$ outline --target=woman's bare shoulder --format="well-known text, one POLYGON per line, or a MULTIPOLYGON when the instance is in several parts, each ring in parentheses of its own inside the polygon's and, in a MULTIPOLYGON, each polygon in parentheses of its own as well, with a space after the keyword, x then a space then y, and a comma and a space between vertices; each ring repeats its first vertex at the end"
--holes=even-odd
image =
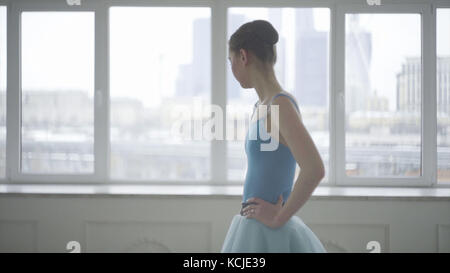
POLYGON ((301 117, 299 105, 295 96, 292 94, 286 91, 283 90, 279 93, 286 95, 286 96, 278 95, 274 100, 275 103, 275 100, 281 97, 282 98, 287 96, 290 98, 287 98, 285 99, 292 103, 291 98, 295 103, 294 108, 295 108, 300 116, 301 117))

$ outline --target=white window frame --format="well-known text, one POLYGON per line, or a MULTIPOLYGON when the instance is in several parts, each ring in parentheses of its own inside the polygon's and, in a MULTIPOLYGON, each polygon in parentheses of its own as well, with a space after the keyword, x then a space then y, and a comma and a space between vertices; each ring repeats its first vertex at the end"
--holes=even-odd
POLYGON ((373 6, 357 4, 353 4, 341 5, 337 7, 336 38, 336 72, 337 96, 341 99, 335 101, 336 107, 336 163, 337 177, 336 184, 346 186, 417 186, 428 187, 433 185, 433 158, 434 158, 432 150, 436 150, 436 145, 432 145, 432 139, 436 140, 436 131, 431 124, 436 124, 436 111, 432 111, 433 107, 432 98, 434 97, 433 92, 430 67, 432 62, 432 43, 424 42, 433 40, 431 30, 431 9, 430 5, 417 4, 384 4, 384 0, 382 6, 373 6), (348 13, 417 13, 421 13, 421 46, 422 68, 422 79, 421 96, 422 100, 421 119, 421 164, 422 172, 421 176, 409 178, 407 177, 361 177, 357 176, 353 177, 347 176, 345 172, 345 72, 345 15, 348 13), (432 93, 426 95, 425 91, 432 93))
MULTIPOLYGON (((432 81, 434 93, 434 101, 435 107, 434 112, 437 116, 437 102, 436 98, 437 94, 437 74, 436 76, 437 70, 437 29, 437 9, 443 8, 450 9, 450 1, 440 0, 434 3, 432 9, 433 16, 432 21, 432 30, 434 38, 435 39, 431 41, 435 44, 432 49, 433 58, 433 62, 432 73, 434 76, 434 80, 432 81)), ((434 155, 435 164, 434 169, 435 169, 433 181, 435 187, 442 188, 450 188, 450 180, 446 180, 439 182, 437 180, 437 168, 438 164, 437 143, 437 117, 436 115, 435 129, 436 135, 434 139, 435 157, 434 155)))
MULTIPOLYGON (((5 175, 0 177, 0 183, 6 184, 7 182, 8 184, 9 179, 7 167, 8 163, 7 164, 8 158, 8 156, 7 151, 5 151, 6 166, 5 167, 5 175)), ((8 8, 9 1, 1 0, 0 1, 0 6, 5 7, 6 9, 6 18, 8 22, 9 14, 9 6, 8 8)), ((6 149, 7 149, 8 145, 7 146, 7 141, 5 140, 6 149)), ((8 56, 7 55, 7 64, 9 60, 8 56)), ((6 30, 6 35, 8 35, 8 30, 6 30)), ((7 70, 6 72, 6 76, 7 78, 8 76, 7 70)), ((8 89, 6 85, 6 94, 8 89)), ((8 102, 6 102, 6 105, 8 105, 8 102)), ((8 79, 6 78, 6 79, 8 83, 8 79)), ((8 70, 8 67, 5 69, 8 70)), ((8 120, 5 122, 8 123, 8 120)), ((8 42, 8 37, 7 40, 8 42)))
POLYGON ((82 6, 68 5, 65 1, 45 0, 41 1, 25 0, 14 0, 9 3, 7 18, 7 31, 8 35, 7 44, 8 61, 7 68, 7 156, 7 162, 6 167, 8 183, 97 183, 106 181, 105 176, 105 172, 106 146, 104 140, 107 135, 107 128, 104 127, 106 114, 105 116, 106 109, 104 101, 106 90, 106 86, 102 80, 102 73, 106 60, 106 56, 102 50, 102 43, 104 39, 102 35, 106 27, 103 23, 105 14, 100 10, 101 2, 97 1, 82 1, 82 6), (94 12, 95 20, 95 67, 94 71, 95 75, 94 118, 94 170, 92 174, 58 174, 36 173, 21 173, 20 169, 21 153, 21 102, 21 40, 21 12, 25 12, 60 11, 68 11, 72 12, 87 11, 94 12))
MULTIPOLYGON (((409 0, 381 0, 382 6, 368 6, 365 0, 278 0, 127 0, 81 0, 81 6, 68 6, 64 0, 0 0, 0 5, 7 5, 7 122, 6 179, 0 179, 0 183, 61 183, 138 184, 190 184, 185 181, 123 181, 110 179, 109 94, 109 8, 119 6, 158 6, 211 7, 211 103, 221 106, 226 116, 227 30, 227 16, 228 8, 239 7, 270 7, 315 8, 326 7, 330 9, 329 71, 329 113, 330 117, 329 132, 330 141, 328 182, 325 186, 359 186, 450 187, 436 183, 437 162, 436 131, 436 21, 435 8, 450 8, 449 0, 417 0, 413 3, 409 0), (344 155, 345 150, 344 107, 338 102, 344 89, 345 39, 345 12, 359 12, 368 12, 381 13, 388 12, 422 13, 422 63, 423 67, 422 94, 422 175, 418 178, 380 178, 346 177, 344 155), (19 172, 21 119, 20 80, 20 11, 93 11, 95 15, 95 62, 94 137, 94 171, 93 175, 73 174, 68 175, 46 174, 23 174, 19 172), (425 89, 431 92, 424 96, 425 89)), ((211 143, 211 180, 201 184, 214 185, 242 185, 242 181, 227 181, 227 142, 214 140, 211 143)))
MULTIPOLYGON (((220 105, 225 110, 224 102, 226 98, 225 89, 222 90, 226 81, 222 76, 219 65, 221 62, 220 58, 226 59, 226 55, 221 56, 221 47, 225 48, 225 44, 220 44, 220 35, 217 29, 221 28, 218 25, 221 17, 220 10, 220 2, 212 0, 193 0, 189 1, 177 0, 131 0, 127 1, 119 0, 109 0, 105 5, 108 18, 106 24, 108 27, 106 42, 106 46, 109 60, 109 12, 111 7, 202 7, 211 9, 211 89, 210 99, 212 104, 220 105), (212 92, 215 88, 216 92, 212 92)), ((223 156, 226 151, 226 145, 225 141, 215 140, 210 140, 210 169, 211 179, 201 181, 193 180, 173 181, 153 180, 134 180, 112 179, 110 176, 110 138, 108 132, 106 141, 108 145, 108 149, 106 167, 109 169, 106 171, 107 177, 107 182, 111 184, 127 184, 164 185, 217 185, 224 184, 226 171, 223 167, 225 163, 223 156)), ((106 77, 107 84, 109 85, 109 62, 106 69, 108 71, 106 77)), ((109 108, 108 111, 108 118, 106 124, 109 131, 109 108)), ((107 102, 110 101, 108 96, 107 102)))

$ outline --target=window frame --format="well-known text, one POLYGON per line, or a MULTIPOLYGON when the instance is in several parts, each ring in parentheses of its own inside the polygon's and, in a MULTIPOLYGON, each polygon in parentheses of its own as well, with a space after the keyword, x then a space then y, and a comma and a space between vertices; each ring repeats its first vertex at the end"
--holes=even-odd
MULTIPOLYGON (((6 9, 6 49, 5 47, 6 53, 6 63, 7 61, 6 68, 6 81, 8 84, 8 65, 9 61, 7 47, 8 49, 8 33, 9 33, 7 28, 8 26, 9 12, 9 1, 1 0, 0 1, 0 7, 5 7, 6 9)), ((2 184, 8 183, 9 179, 8 168, 8 154, 7 150, 8 148, 7 141, 5 138, 5 172, 4 176, 0 176, 0 183, 4 183, 2 184)), ((6 86, 5 94, 6 96, 6 110, 5 108, 6 116, 7 117, 8 117, 7 109, 8 102, 7 101, 8 96, 7 94, 8 86, 6 86)), ((6 122, 6 126, 8 127, 8 118, 7 118, 6 122)), ((6 130, 6 133, 8 133, 8 130, 6 130)))
POLYGON ((436 115, 432 115, 433 104, 431 100, 434 95, 430 94, 425 95, 425 90, 434 93, 432 88, 430 66, 432 62, 432 43, 423 42, 432 40, 433 36, 430 30, 431 26, 431 9, 430 5, 420 4, 384 4, 380 6, 372 6, 357 4, 351 4, 339 5, 337 8, 337 21, 336 64, 338 65, 335 69, 336 73, 337 95, 339 99, 335 101, 336 107, 336 165, 336 185, 349 186, 409 186, 428 187, 433 185, 433 165, 435 166, 432 155, 433 145, 430 141, 436 138, 436 134, 432 124, 436 122, 436 115), (345 172, 346 165, 345 156, 346 151, 345 140, 345 37, 345 15, 348 13, 362 13, 366 14, 389 13, 417 13, 421 14, 421 52, 422 68, 421 99, 422 103, 421 112, 421 166, 422 172, 420 176, 416 177, 363 177, 365 176, 353 177, 347 176, 345 172))
MULTIPOLYGON (((211 92, 216 87, 214 82, 220 82, 220 78, 219 67, 213 57, 219 55, 218 49, 220 48, 219 41, 219 35, 217 31, 213 31, 218 18, 214 19, 214 13, 219 9, 215 8, 218 4, 211 0, 196 0, 187 2, 180 0, 132 0, 124 2, 123 0, 111 0, 106 4, 107 22, 104 23, 107 25, 106 43, 108 60, 106 80, 108 87, 108 98, 106 99, 108 110, 108 117, 105 123, 107 127, 108 132, 106 140, 107 144, 106 169, 107 183, 112 184, 128 184, 161 185, 209 185, 222 184, 217 181, 223 181, 221 170, 224 165, 222 158, 224 141, 210 140, 210 179, 201 181, 193 180, 174 181, 152 180, 133 180, 113 179, 110 175, 110 149, 111 145, 109 131, 110 126, 109 97, 109 73, 110 69, 109 62, 109 47, 110 43, 109 34, 109 16, 110 8, 121 7, 199 7, 210 8, 211 12, 211 76, 211 86, 210 103, 222 106, 221 101, 223 100, 220 96, 224 92, 211 92)), ((224 54, 223 59, 227 58, 224 54)))
MULTIPOLYGON (((450 8, 450 2, 443 0, 418 0, 411 4, 409 0, 383 0, 381 6, 368 6, 365 0, 307 0, 303 1, 291 0, 282 0, 275 2, 268 0, 132 0, 93 0, 89 1, 81 0, 82 6, 68 6, 64 0, 0 0, 0 5, 7 6, 7 99, 6 176, 0 179, 1 184, 25 183, 120 184, 170 185, 189 184, 184 181, 123 181, 110 179, 109 92, 109 8, 119 6, 168 7, 172 6, 207 7, 211 8, 211 103, 220 106, 223 110, 226 118, 227 91, 226 84, 227 62, 227 20, 228 8, 238 7, 307 8, 330 8, 329 73, 329 166, 328 182, 320 185, 343 187, 349 186, 450 187, 444 183, 437 183, 436 94, 436 8, 450 8), (359 12, 366 13, 421 12, 422 66, 421 156, 422 176, 415 178, 384 178, 346 177, 344 156, 345 148, 345 110, 340 102, 345 85, 345 75, 342 67, 345 62, 345 12, 359 12), (23 174, 19 172, 21 119, 20 68, 20 11, 93 11, 95 19, 95 48, 94 143, 94 173, 89 175, 77 174, 23 174)), ((227 141, 211 140, 211 180, 201 183, 190 183, 197 185, 242 185, 242 181, 227 181, 227 141)))
POLYGON ((20 0, 14 0, 9 3, 7 25, 8 40, 7 41, 7 52, 8 58, 7 69, 8 73, 7 78, 7 156, 8 160, 6 161, 7 183, 88 183, 106 181, 105 176, 104 162, 105 158, 105 148, 102 144, 106 134, 105 129, 103 125, 105 108, 102 98, 106 88, 101 81, 102 67, 101 62, 106 60, 103 55, 101 45, 101 36, 96 33, 102 33, 100 2, 96 1, 83 3, 81 6, 70 6, 64 1, 60 1, 46 0, 42 1, 20 0), (21 16, 22 12, 53 12, 93 12, 94 16, 94 31, 95 35, 94 40, 94 92, 94 170, 92 174, 78 174, 22 173, 20 169, 21 159, 21 108, 22 110, 21 91, 21 16))
POLYGON ((434 132, 436 133, 434 140, 435 142, 434 146, 435 150, 434 159, 435 163, 434 168, 435 169, 434 174, 433 182, 435 183, 434 186, 438 188, 450 188, 450 180, 438 181, 437 176, 438 161, 437 144, 437 9, 450 9, 450 1, 440 0, 434 3, 432 7, 433 18, 432 19, 432 30, 434 39, 431 41, 435 44, 432 49, 433 59, 432 69, 432 73, 435 79, 432 81, 434 93, 434 111, 436 118, 436 120, 434 124, 435 128, 434 132))

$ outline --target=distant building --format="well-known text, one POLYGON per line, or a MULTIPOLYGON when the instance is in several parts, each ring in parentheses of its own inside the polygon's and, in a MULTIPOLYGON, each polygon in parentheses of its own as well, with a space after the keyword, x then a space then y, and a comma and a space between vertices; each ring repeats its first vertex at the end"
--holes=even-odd
POLYGON ((193 56, 192 63, 180 65, 179 67, 176 88, 176 96, 189 97, 203 95, 209 95, 211 91, 211 77, 207 74, 211 69, 211 26, 209 18, 200 18, 193 21, 193 56))
POLYGON ((402 65, 401 71, 397 75, 397 111, 408 112, 421 112, 421 100, 422 102, 421 93, 421 61, 420 57, 407 57, 405 62, 402 65))
POLYGON ((378 96, 378 95, 375 89, 373 96, 371 94, 367 102, 367 106, 366 107, 368 111, 379 111, 384 112, 389 111, 389 102, 388 98, 382 96, 378 96))
POLYGON ((347 112, 366 111, 367 102, 371 90, 370 73, 372 46, 372 37, 370 33, 362 29, 359 24, 359 19, 358 15, 348 15, 348 24, 346 36, 345 51, 346 56, 345 59, 345 107, 347 112))
MULTIPOLYGON (((408 57, 402 65, 402 69, 397 75, 397 110, 399 111, 420 112, 422 99, 421 92, 421 61, 420 57, 408 57)), ((437 80, 436 85, 437 107, 437 111, 443 114, 450 114, 450 57, 437 57, 437 80)))
POLYGON ((328 103, 328 92, 329 88, 328 77, 328 32, 314 30, 313 13, 312 9, 297 9, 295 14, 296 18, 296 31, 295 50, 296 54, 295 67, 295 85, 293 93, 303 106, 316 106, 327 107, 328 103))
POLYGON ((22 91, 22 125, 37 128, 49 126, 50 124, 57 127, 60 126, 80 126, 93 125, 94 121, 94 108, 92 94, 90 97, 86 92, 75 90, 53 90, 49 91, 43 90, 22 91))

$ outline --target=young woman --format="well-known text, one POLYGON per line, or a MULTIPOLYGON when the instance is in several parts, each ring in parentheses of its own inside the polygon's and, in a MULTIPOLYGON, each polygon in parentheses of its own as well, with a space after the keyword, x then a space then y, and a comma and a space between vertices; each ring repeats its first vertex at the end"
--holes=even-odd
POLYGON ((276 61, 276 52, 275 45, 278 40, 278 33, 268 21, 256 20, 242 25, 229 39, 229 58, 234 76, 243 88, 255 88, 259 99, 255 104, 245 142, 245 150, 248 162, 248 167, 245 180, 241 213, 234 216, 224 241, 221 252, 326 252, 320 241, 298 216, 294 215, 305 203, 324 176, 324 165, 312 139, 303 124, 297 102, 291 94, 283 90, 276 78, 274 71, 274 65, 276 61), (278 120, 274 120, 275 128, 271 129, 270 113, 271 105, 278 105, 278 120), (255 109, 260 105, 265 105, 266 113, 262 118, 255 117, 255 109), (275 140, 278 144, 275 150, 262 149, 261 145, 275 140), (293 189, 292 187, 297 162, 301 170, 293 189), (267 136, 261 137, 260 132, 267 136))

